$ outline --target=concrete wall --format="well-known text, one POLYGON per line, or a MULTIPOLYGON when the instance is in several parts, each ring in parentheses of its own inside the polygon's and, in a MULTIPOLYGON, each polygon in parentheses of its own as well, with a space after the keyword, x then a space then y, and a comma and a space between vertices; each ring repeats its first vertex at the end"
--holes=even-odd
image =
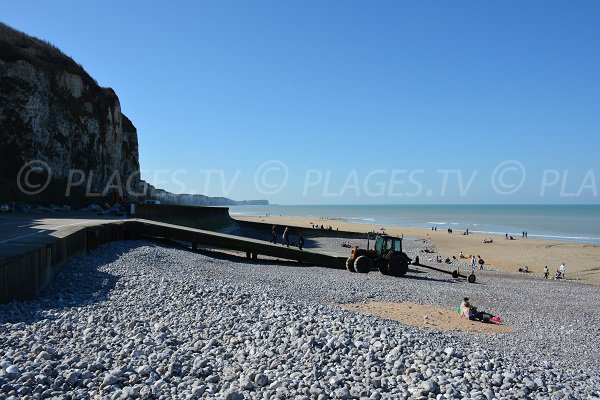
POLYGON ((127 226, 126 222, 107 222, 109 223, 88 227, 71 227, 49 235, 37 235, 0 245, 0 253, 3 257, 0 261, 0 302, 5 303, 12 300, 25 300, 36 296, 47 286, 62 267, 69 259, 75 256, 82 255, 103 243, 114 240, 121 240, 128 237, 127 226))
MULTIPOLYGON (((0 244, 0 302, 4 303, 13 300, 24 300, 37 296, 51 281, 62 267, 71 258, 85 253, 106 242, 143 236, 164 237, 196 244, 200 243, 244 252, 300 261, 338 268, 344 268, 345 257, 338 257, 274 245, 261 241, 214 232, 218 229, 237 227, 237 222, 231 219, 227 207, 199 207, 160 205, 144 205, 139 208, 138 216, 151 220, 94 222, 91 226, 78 225, 65 227, 57 231, 32 235, 28 237, 14 239, 7 243, 0 244), (203 231, 198 228, 208 229, 203 231)), ((331 235, 342 236, 343 232, 289 227, 293 229, 304 231, 306 237, 331 235)), ((238 221, 242 226, 265 230, 268 236, 272 225, 238 221)), ((360 237, 361 234, 347 233, 348 237, 360 237)))
POLYGON ((136 217, 139 218, 151 220, 200 229, 211 230, 225 230, 236 226, 235 221, 233 221, 229 215, 229 207, 223 207, 186 206, 176 205, 150 205, 142 204, 137 207, 136 217))

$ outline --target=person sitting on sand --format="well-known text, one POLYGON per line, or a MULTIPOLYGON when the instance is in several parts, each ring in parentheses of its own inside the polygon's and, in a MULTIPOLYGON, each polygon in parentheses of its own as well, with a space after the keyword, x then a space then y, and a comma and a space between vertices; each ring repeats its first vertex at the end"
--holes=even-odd
POLYGON ((502 322, 499 318, 487 312, 478 311, 477 307, 471 305, 467 298, 467 301, 463 300, 464 304, 464 307, 461 307, 461 317, 466 317, 470 320, 477 320, 486 323, 491 322, 489 321, 496 322, 502 322))
POLYGON ((481 311, 478 311, 477 307, 471 305, 470 310, 470 314, 469 319, 472 320, 478 320, 485 323, 490 322, 491 319, 495 317, 495 316, 489 313, 481 311))
POLYGON ((450 258, 446 258, 444 262, 447 264, 451 264, 452 260, 451 262, 450 258))
POLYGON ((468 319, 470 319, 471 313, 471 309, 470 304, 468 301, 464 301, 461 305, 460 310, 461 314, 461 318, 464 317, 465 317, 468 319))
POLYGON ((460 304, 459 309, 459 313, 463 314, 462 313, 464 308, 465 308, 466 304, 469 304, 469 299, 468 297, 464 297, 460 304))
POLYGON ((459 255, 460 258, 463 259, 465 258, 464 253, 461 251, 459 255))

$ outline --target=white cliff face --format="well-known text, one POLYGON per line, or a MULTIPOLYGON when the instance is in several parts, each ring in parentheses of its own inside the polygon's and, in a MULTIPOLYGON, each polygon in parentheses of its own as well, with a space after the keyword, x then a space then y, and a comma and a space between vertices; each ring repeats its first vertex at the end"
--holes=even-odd
POLYGON ((57 82, 59 86, 65 90, 70 93, 70 95, 76 98, 80 98, 82 94, 85 89, 83 81, 81 77, 77 75, 66 72, 63 72, 57 75, 57 82))
MULTIPOLYGON (((50 71, 39 68, 23 60, 4 61, 0 52, 0 149, 3 155, 10 153, 0 164, 0 171, 4 180, 16 179, 16 172, 26 163, 32 160, 42 160, 52 168, 52 178, 67 180, 71 170, 75 169, 83 171, 87 180, 91 179, 91 189, 96 192, 102 192, 107 185, 117 183, 115 179, 125 184, 130 176, 139 170, 137 135, 135 127, 122 113, 118 98, 111 89, 101 88, 92 80, 66 71, 50 71)), ((134 187, 139 180, 138 176, 133 178, 134 187)))

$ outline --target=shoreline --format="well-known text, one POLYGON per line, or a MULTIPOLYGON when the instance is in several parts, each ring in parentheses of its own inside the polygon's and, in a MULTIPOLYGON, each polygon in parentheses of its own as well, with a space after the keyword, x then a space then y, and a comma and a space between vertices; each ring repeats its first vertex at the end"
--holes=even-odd
MULTIPOLYGON (((527 266, 531 274, 543 276, 543 266, 548 265, 551 279, 561 263, 566 265, 566 279, 588 284, 600 285, 600 244, 596 244, 548 239, 529 238, 525 239, 518 237, 513 240, 506 240, 503 235, 494 235, 471 232, 467 235, 462 235, 463 230, 449 234, 446 229, 434 231, 424 228, 389 226, 383 226, 387 234, 428 241, 443 258, 455 256, 458 260, 461 250, 465 256, 478 255, 485 260, 485 267, 507 272, 517 272, 519 268, 527 266), (491 237, 494 243, 483 243, 491 237)), ((332 226, 334 230, 358 233, 383 232, 380 225, 350 222, 335 218, 317 218, 278 216, 249 216, 233 215, 232 219, 281 226, 288 225, 302 229, 305 236, 313 232, 318 233, 321 229, 313 229, 310 224, 332 226)), ((466 268, 470 259, 462 259, 466 268)))
POLYGON ((259 207, 246 206, 230 207, 232 218, 251 216, 257 217, 267 215, 318 219, 320 217, 352 223, 367 225, 393 226, 423 229, 429 229, 433 226, 440 230, 454 229, 462 231, 466 230, 487 235, 503 236, 507 233, 515 238, 521 237, 523 231, 529 231, 529 238, 544 240, 554 240, 592 244, 600 244, 600 232, 597 228, 600 223, 600 205, 562 205, 558 204, 550 205, 525 204, 503 205, 497 204, 451 205, 361 205, 275 205, 259 207))
MULTIPOLYGON (((354 220, 350 220, 346 217, 321 217, 313 218, 304 216, 288 215, 284 215, 274 216, 269 213, 268 217, 274 217, 298 219, 309 219, 312 221, 331 221, 364 226, 385 226, 402 229, 410 229, 427 231, 431 231, 431 226, 436 227, 445 226, 439 230, 445 232, 448 230, 447 223, 435 222, 431 222, 429 226, 405 226, 383 223, 379 223, 373 219, 357 218, 354 220)), ((565 236, 558 234, 528 234, 531 239, 554 241, 587 245, 600 245, 600 237, 578 236, 565 236)), ((500 238, 504 239, 506 234, 513 236, 515 240, 522 239, 521 232, 511 232, 487 231, 474 229, 469 229, 469 234, 473 233, 500 238)), ((230 213, 231 218, 243 220, 246 218, 265 218, 265 214, 257 215, 253 215, 230 213)), ((458 224, 450 228, 458 234, 464 232, 465 228, 458 228, 458 224)))

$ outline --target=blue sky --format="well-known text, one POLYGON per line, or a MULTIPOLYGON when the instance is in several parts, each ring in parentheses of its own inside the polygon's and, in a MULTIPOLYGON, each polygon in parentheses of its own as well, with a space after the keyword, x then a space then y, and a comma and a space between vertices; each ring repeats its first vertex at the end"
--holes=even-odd
POLYGON ((464 2, 399 1, 253 2, 242 1, 180 2, 117 1, 94 2, 21 0, 2 3, 0 20, 22 31, 50 41, 81 64, 101 85, 113 87, 121 100, 122 110, 138 128, 142 173, 147 180, 166 189, 242 199, 266 198, 281 204, 559 203, 598 203, 600 130, 600 23, 600 3, 594 1, 464 2))

